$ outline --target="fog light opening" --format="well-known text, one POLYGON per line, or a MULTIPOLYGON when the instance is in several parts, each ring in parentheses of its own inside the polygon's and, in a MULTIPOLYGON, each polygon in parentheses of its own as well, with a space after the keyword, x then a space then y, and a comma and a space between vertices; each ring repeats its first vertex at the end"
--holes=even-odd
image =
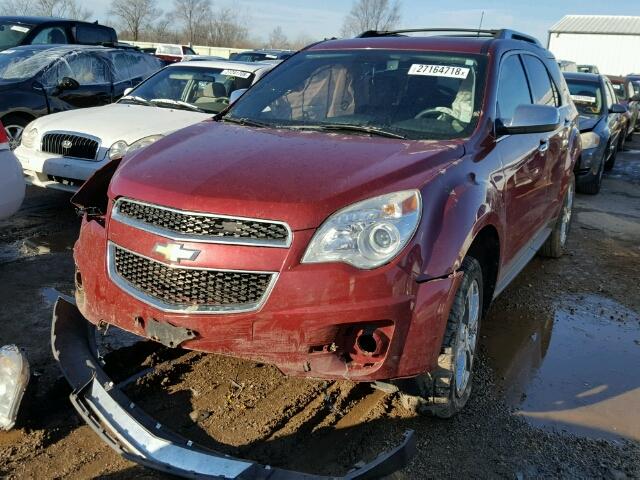
POLYGON ((359 350, 366 354, 372 355, 376 353, 379 349, 379 344, 377 340, 372 333, 365 332, 357 337, 356 342, 357 346, 359 350))
POLYGON ((75 274, 75 283, 76 289, 81 290, 83 289, 82 278, 82 276, 79 270, 80 269, 76 269, 75 274))

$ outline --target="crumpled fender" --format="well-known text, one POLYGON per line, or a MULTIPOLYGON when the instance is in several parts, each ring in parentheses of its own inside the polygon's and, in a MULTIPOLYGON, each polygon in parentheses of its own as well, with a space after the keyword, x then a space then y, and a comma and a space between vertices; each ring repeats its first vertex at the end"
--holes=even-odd
MULTIPOLYGON (((171 431, 148 415, 126 397, 118 385, 114 385, 101 367, 95 355, 94 326, 87 321, 71 301, 60 297, 54 307, 51 336, 53 355, 73 390, 70 396, 72 404, 88 425, 112 448, 124 458, 150 468, 186 478, 213 479, 221 478, 243 480, 259 479, 280 480, 316 480, 336 478, 303 473, 265 466, 252 461, 235 458, 200 446, 171 431)), ((415 452, 416 446, 413 431, 407 430, 401 444, 392 450, 383 453, 370 463, 353 468, 343 479, 347 480, 380 478, 402 468, 415 452)))

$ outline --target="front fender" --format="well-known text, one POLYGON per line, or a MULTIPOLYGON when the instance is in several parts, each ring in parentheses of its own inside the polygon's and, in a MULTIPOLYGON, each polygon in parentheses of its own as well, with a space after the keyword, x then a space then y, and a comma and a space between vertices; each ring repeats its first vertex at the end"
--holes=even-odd
POLYGON ((420 279, 424 281, 449 275, 459 268, 465 255, 478 232, 488 224, 496 228, 499 238, 503 237, 502 225, 504 212, 502 196, 499 187, 502 181, 502 168, 490 155, 476 161, 471 157, 464 157, 446 168, 424 188, 423 195, 424 200, 422 228, 418 239, 425 254, 422 272, 420 279))

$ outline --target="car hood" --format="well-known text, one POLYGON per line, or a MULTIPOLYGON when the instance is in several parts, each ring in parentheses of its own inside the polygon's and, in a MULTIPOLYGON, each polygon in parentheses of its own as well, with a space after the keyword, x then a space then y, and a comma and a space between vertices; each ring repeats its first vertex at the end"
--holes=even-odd
POLYGON ((166 134, 195 123, 211 118, 212 114, 206 114, 184 110, 116 103, 104 106, 66 111, 42 117, 34 123, 40 136, 49 131, 62 131, 88 135, 99 138, 103 146, 108 147, 118 140, 123 140, 130 144, 149 135, 166 134))
POLYGON ((124 196, 179 209, 265 219, 285 221, 295 230, 315 228, 336 210, 361 200, 385 193, 422 187, 427 180, 464 154, 463 141, 408 141, 354 134, 283 130, 247 127, 210 121, 191 126, 157 142, 125 159, 110 183, 110 197, 124 196))
POLYGON ((579 120, 579 128, 581 132, 585 132, 593 130, 601 119, 601 117, 597 116, 580 115, 579 120))

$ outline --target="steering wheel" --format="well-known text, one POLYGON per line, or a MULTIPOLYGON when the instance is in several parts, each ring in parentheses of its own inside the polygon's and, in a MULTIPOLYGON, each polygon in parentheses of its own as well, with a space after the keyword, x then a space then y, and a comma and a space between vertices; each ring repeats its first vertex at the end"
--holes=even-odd
MULTIPOLYGON (((418 119, 423 118, 436 118, 442 115, 444 115, 453 121, 458 119, 451 113, 444 111, 438 110, 434 108, 430 108, 422 111, 417 114, 414 118, 418 119)), ((444 107, 439 107, 442 108, 444 107)))

